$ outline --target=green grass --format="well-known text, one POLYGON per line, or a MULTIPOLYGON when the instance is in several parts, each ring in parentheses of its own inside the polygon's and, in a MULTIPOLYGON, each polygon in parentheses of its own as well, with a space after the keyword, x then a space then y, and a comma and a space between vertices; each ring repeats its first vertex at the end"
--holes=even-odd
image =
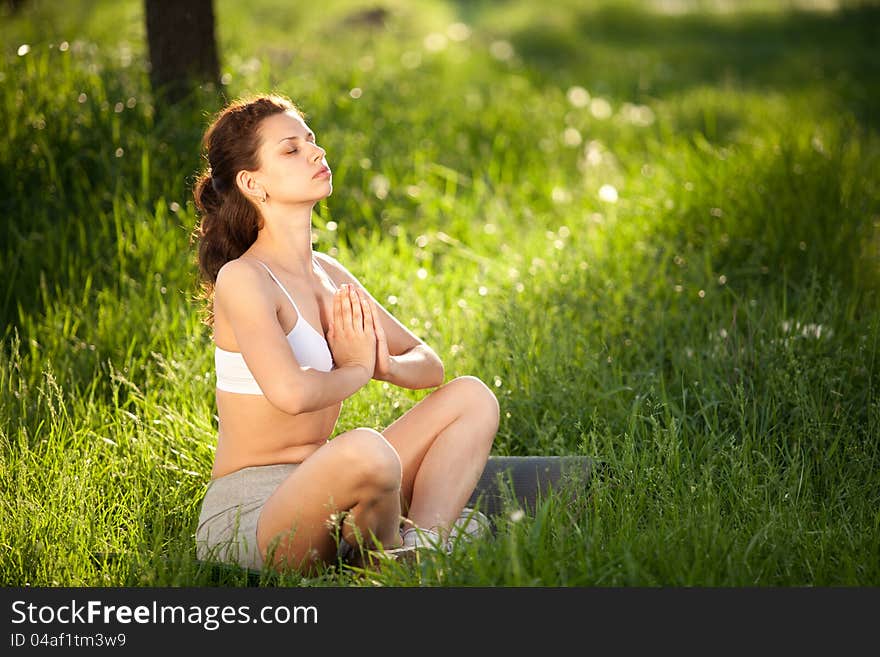
MULTIPOLYGON (((335 191, 314 216, 316 248, 334 253, 402 320, 438 351, 449 377, 474 373, 495 389, 503 411, 494 454, 584 454, 596 460, 596 473, 587 486, 570 486, 542 501, 534 513, 499 517, 498 534, 459 553, 366 577, 329 568, 313 578, 263 575, 262 584, 324 585, 773 586, 880 584, 880 408, 877 355, 880 336, 880 141, 877 134, 880 10, 859 2, 831 12, 799 12, 792 3, 753 2, 738 11, 716 11, 716 3, 677 3, 693 11, 660 14, 651 2, 555 3, 537 8, 530 2, 388 2, 385 28, 350 19, 370 3, 334 0, 321 13, 291 13, 283 1, 262 0, 253 10, 222 0, 216 9, 226 96, 277 89, 304 108, 334 170, 335 191), (617 189, 616 203, 599 198, 603 184, 617 189)), ((199 138, 218 102, 208 89, 187 107, 155 109, 149 89, 140 3, 34 2, 0 24, 0 125, 2 232, 0 236, 0 536, 0 582, 5 585, 245 585, 244 572, 215 573, 194 563, 193 532, 212 461, 216 429, 211 341, 199 318, 194 251, 188 237, 196 220, 189 191, 200 162, 199 138)), ((346 402, 336 432, 363 425, 383 428, 425 394, 372 383, 346 402)))

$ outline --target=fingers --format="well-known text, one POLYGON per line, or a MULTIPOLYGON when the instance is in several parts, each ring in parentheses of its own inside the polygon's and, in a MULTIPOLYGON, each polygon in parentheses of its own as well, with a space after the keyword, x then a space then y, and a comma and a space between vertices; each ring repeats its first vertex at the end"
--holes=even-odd
POLYGON ((349 298, 352 317, 352 321, 353 327, 356 332, 362 332, 364 329, 364 320, 361 299, 357 288, 349 285, 349 298))
POLYGON ((372 304, 371 300, 364 290, 358 289, 358 294, 362 308, 363 316, 363 324, 365 330, 371 330, 375 331, 375 322, 374 315, 372 311, 372 304))
POLYGON ((343 295, 341 289, 334 295, 333 304, 333 325, 342 333, 344 333, 346 327, 343 323, 342 306, 343 295))
POLYGON ((342 322, 344 331, 348 332, 353 329, 352 306, 350 298, 350 293, 347 288, 347 286, 343 286, 343 290, 340 301, 342 322))
POLYGON ((333 323, 339 331, 348 331, 377 333, 382 330, 377 324, 378 320, 373 302, 365 291, 353 285, 344 283, 338 288, 333 301, 333 323))
POLYGON ((382 327, 380 316, 375 303, 373 299, 367 295, 365 295, 368 309, 369 308, 371 318, 372 316, 374 330, 378 338, 384 338, 384 330, 382 327))

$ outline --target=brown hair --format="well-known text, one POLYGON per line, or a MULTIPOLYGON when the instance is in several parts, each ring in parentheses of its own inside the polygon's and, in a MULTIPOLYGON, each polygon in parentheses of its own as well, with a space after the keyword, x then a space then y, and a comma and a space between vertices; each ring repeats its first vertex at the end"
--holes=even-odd
POLYGON ((255 204, 242 193, 235 182, 235 177, 241 170, 254 170, 259 168, 258 149, 261 143, 260 126, 266 117, 293 110, 303 118, 302 112, 287 98, 277 95, 262 95, 233 101, 220 111, 206 131, 203 140, 207 168, 199 174, 193 188, 194 202, 201 219, 192 234, 193 240, 198 242, 198 264, 202 293, 199 297, 208 303, 203 321, 210 326, 213 322, 213 290, 219 270, 226 262, 238 258, 253 244, 262 225, 262 218, 255 204))

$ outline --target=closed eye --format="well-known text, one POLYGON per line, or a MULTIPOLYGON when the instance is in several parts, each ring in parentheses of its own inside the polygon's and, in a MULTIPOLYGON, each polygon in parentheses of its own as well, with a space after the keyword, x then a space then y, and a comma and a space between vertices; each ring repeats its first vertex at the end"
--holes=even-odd
MULTIPOLYGON (((315 134, 310 132, 306 137, 306 141, 310 142, 316 145, 316 139, 315 134)), ((301 139, 300 137, 296 136, 292 136, 290 137, 285 137, 279 141, 282 142, 289 140, 293 141, 301 139)), ((294 148, 295 149, 285 152, 288 154, 295 154, 299 150, 294 148)))

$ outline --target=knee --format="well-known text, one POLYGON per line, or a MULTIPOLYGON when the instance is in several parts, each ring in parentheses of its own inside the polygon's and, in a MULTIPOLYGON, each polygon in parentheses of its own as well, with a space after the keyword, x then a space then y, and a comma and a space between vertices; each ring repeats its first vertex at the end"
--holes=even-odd
POLYGON ((500 408, 497 398, 490 388, 479 378, 472 376, 461 376, 451 381, 448 385, 457 390, 470 412, 476 414, 492 427, 493 436, 498 427, 500 416, 500 408))
POLYGON ((346 436, 346 465, 349 475, 354 476, 360 485, 372 490, 385 491, 400 489, 402 479, 402 465, 397 452, 380 432, 367 428, 359 428, 349 432, 346 436))

